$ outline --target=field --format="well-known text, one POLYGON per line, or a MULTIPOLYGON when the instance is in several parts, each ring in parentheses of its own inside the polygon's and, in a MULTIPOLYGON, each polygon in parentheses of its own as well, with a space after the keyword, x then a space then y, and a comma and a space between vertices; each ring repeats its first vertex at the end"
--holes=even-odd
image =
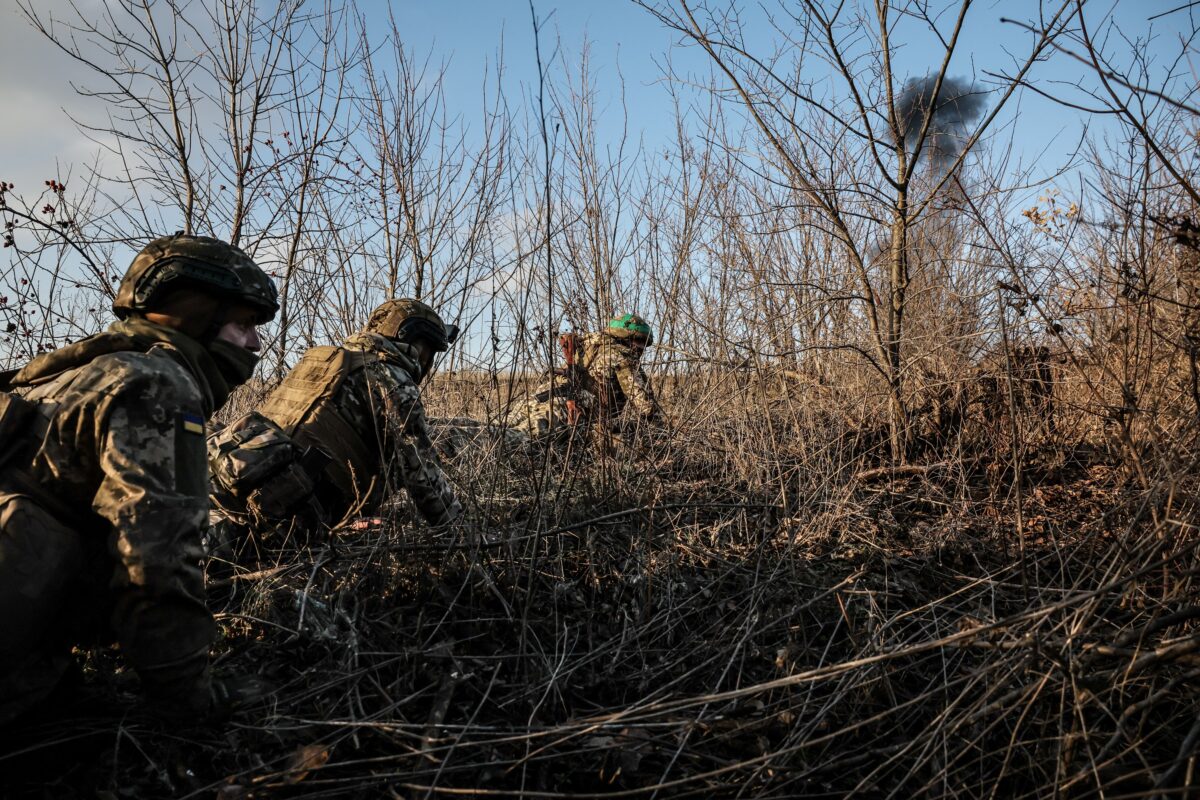
MULTIPOLYGON (((166 729, 127 709, 133 677, 106 653, 87 662, 93 703, 21 731, 19 754, 6 757, 6 796, 111 797, 740 796, 1184 796, 1197 782, 1196 680, 1200 677, 1194 465, 1145 462, 1135 469, 1082 415, 1060 410, 1052 418, 985 424, 972 412, 955 440, 954 455, 900 467, 881 466, 870 435, 827 418, 819 403, 795 404, 786 380, 722 381, 662 382, 672 427, 599 438, 574 452, 546 447, 503 453, 504 440, 483 433, 448 459, 448 470, 470 500, 468 522, 434 534, 407 521, 403 508, 379 527, 316 537, 266 538, 236 566, 213 564, 209 588, 222 630, 216 669, 259 675, 275 693, 233 715, 227 728, 166 729), (1025 437, 1015 462, 1012 433, 1025 437)), ((429 405, 479 413, 485 380, 444 378, 429 390, 429 405)))

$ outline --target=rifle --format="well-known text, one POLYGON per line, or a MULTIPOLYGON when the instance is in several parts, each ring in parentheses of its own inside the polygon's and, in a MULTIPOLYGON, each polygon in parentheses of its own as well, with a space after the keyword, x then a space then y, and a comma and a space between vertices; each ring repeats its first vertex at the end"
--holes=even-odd
MULTIPOLYGON (((578 336, 573 333, 566 333, 560 335, 558 340, 565 359, 567 373, 572 381, 576 380, 574 371, 577 367, 577 358, 578 336)), ((578 423, 582 415, 573 394, 566 399, 567 419, 569 424, 574 425, 578 423)))

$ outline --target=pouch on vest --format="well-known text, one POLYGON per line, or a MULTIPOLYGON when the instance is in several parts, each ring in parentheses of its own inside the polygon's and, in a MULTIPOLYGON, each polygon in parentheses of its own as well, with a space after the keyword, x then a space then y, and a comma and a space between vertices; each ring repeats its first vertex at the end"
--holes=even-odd
POLYGON ((252 517, 257 522, 275 522, 304 513, 317 521, 324 518, 314 495, 317 477, 329 461, 329 456, 311 447, 303 449, 279 426, 256 411, 252 411, 209 437, 209 464, 211 469, 215 504, 226 510, 252 517))
POLYGON ((273 475, 297 459, 299 452, 295 444, 280 427, 256 412, 250 412, 209 437, 207 444, 210 466, 214 477, 228 490, 237 496, 246 497, 273 475))
MULTIPOLYGON (((328 523, 324 509, 317 496, 317 478, 330 463, 329 455, 314 447, 309 447, 250 494, 247 503, 250 513, 261 521, 277 521, 306 512, 310 522, 328 523)), ((293 445, 295 451, 299 453, 299 446, 293 445)))
POLYGON ((279 520, 296 513, 298 509, 312 499, 315 488, 315 483, 299 464, 293 463, 287 465, 268 482, 251 493, 247 500, 248 511, 254 516, 262 520, 279 520))

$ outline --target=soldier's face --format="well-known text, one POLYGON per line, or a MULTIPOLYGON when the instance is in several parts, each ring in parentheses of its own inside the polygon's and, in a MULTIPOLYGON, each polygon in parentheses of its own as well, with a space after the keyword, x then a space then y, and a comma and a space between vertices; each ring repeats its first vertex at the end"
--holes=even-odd
POLYGON ((259 352, 262 347, 256 324, 257 315, 254 310, 246 306, 239 305, 230 310, 224 323, 217 334, 217 338, 241 347, 252 352, 259 352))

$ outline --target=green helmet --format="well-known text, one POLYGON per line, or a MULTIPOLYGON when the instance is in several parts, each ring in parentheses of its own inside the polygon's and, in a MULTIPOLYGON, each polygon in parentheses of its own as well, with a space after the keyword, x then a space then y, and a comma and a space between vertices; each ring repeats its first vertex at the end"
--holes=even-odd
POLYGON ((436 351, 444 352, 456 341, 459 331, 458 326, 445 323, 433 308, 423 302, 409 298, 387 300, 372 312, 364 329, 390 338, 406 340, 420 338, 432 343, 436 351))
POLYGON ((113 304, 113 312, 121 320, 136 312, 153 311, 166 296, 177 289, 191 289, 251 307, 258 311, 260 324, 270 321, 279 309, 278 294, 273 281, 250 257, 237 247, 214 238, 179 233, 152 241, 136 255, 121 283, 113 304))
POLYGON ((634 314, 626 314, 612 318, 603 332, 614 338, 639 342, 648 347, 653 344, 653 336, 651 327, 646 320, 634 314))

